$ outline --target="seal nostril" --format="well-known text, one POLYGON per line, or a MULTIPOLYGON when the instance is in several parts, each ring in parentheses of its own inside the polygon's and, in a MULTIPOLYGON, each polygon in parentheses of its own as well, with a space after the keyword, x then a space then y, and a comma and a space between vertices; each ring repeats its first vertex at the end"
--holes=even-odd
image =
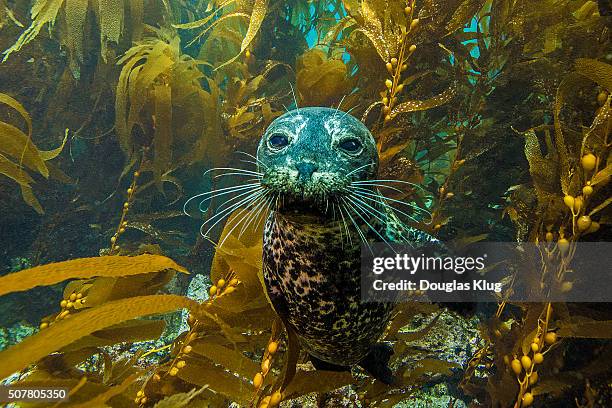
POLYGON ((303 162, 296 165, 296 169, 298 170, 298 178, 302 181, 309 181, 311 178, 313 174, 318 168, 318 167, 315 163, 307 162, 303 162))

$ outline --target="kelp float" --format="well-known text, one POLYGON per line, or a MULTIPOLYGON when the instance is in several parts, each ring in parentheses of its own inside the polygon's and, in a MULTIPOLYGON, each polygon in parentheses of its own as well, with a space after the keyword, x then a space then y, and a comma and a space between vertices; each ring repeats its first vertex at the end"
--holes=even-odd
MULTIPOLYGON (((41 318, 39 332, 0 354, 2 378, 19 370, 18 385, 64 386, 71 390, 69 406, 224 406, 233 401, 245 406, 271 407, 316 392, 321 405, 389 407, 408 399, 423 386, 443 381, 459 385, 473 406, 557 406, 568 400, 585 407, 606 406, 606 386, 598 380, 610 375, 610 312, 596 305, 548 304, 510 304, 501 297, 496 311, 482 317, 476 354, 463 366, 436 358, 436 352, 414 345, 439 330, 437 305, 403 304, 384 335, 394 346, 392 365, 400 381, 389 388, 355 370, 351 373, 314 372, 275 317, 262 288, 260 272, 261 230, 232 231, 234 219, 230 217, 216 247, 189 239, 198 233, 176 222, 188 195, 201 192, 203 167, 255 166, 251 154, 263 130, 275 117, 296 106, 324 105, 361 117, 376 137, 381 159, 380 176, 418 184, 424 189, 393 191, 393 198, 412 201, 431 212, 431 217, 405 220, 433 234, 465 244, 482 240, 519 240, 546 243, 542 259, 534 264, 534 283, 569 292, 578 277, 570 271, 575 245, 584 240, 610 240, 610 95, 612 91, 609 24, 596 1, 536 0, 281 1, 277 0, 213 1, 32 0, 29 9, 15 1, 0 0, 0 39, 6 47, 4 68, 23 54, 31 55, 9 75, 25 85, 18 95, 0 86, 0 191, 12 196, 16 181, 27 204, 43 212, 33 192, 39 178, 76 179, 46 199, 42 231, 28 243, 35 268, 0 277, 0 293, 26 297, 32 288, 64 282, 63 297, 49 303, 55 312, 41 318), (143 318, 187 308, 189 329, 156 346, 142 342, 160 338, 169 319, 143 318), (180 295, 187 269, 211 276, 208 297, 202 304, 180 295), (81 237, 58 241, 51 231, 69 224, 85 224, 100 247, 80 249, 81 237), (64 137, 50 130, 58 119, 83 123, 64 137), (78 112, 68 90, 78 90, 86 106, 94 106, 93 112, 78 112), (406 327, 420 315, 430 318, 422 330, 410 331, 406 327), (41 249, 54 245, 62 255, 53 258, 41 249), (47 152, 39 148, 43 142, 60 148, 47 152)), ((22 256, 25 251, 5 240, 7 256, 22 256)), ((217 203, 201 207, 212 215, 217 203)), ((209 182, 221 186, 225 179, 214 177, 209 182)))

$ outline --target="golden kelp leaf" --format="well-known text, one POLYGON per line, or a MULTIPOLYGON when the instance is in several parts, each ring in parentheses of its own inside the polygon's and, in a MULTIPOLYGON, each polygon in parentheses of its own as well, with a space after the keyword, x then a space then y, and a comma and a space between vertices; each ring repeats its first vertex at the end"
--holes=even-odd
POLYGON ((31 12, 32 23, 21 35, 13 46, 3 52, 4 55, 3 62, 7 60, 11 53, 18 51, 34 39, 45 24, 54 22, 60 9, 64 2, 64 0, 36 0, 32 7, 31 12))
POLYGON ((592 59, 580 58, 576 60, 575 68, 577 72, 595 82, 599 85, 605 88, 608 92, 612 92, 612 65, 592 59))
POLYGON ((153 95, 154 93, 155 117, 154 152, 154 176, 159 190, 162 191, 162 175, 171 167, 172 155, 172 94, 170 86, 166 84, 163 84, 154 86, 153 95))
POLYGON ((245 13, 239 12, 234 12, 232 13, 226 14, 213 21, 214 22, 200 32, 196 37, 188 43, 188 47, 194 44, 201 39, 200 38, 204 36, 211 30, 225 22, 226 20, 231 19, 236 17, 240 17, 250 19, 250 15, 245 13))
POLYGON ((269 327, 270 323, 276 315, 267 303, 264 307, 250 308, 234 313, 230 310, 220 308, 215 306, 213 301, 213 305, 209 306, 204 310, 193 312, 197 315, 198 319, 203 321, 203 325, 216 332, 220 330, 233 343, 239 343, 245 341, 246 337, 241 334, 244 332, 251 332, 265 329, 269 327), (218 317, 221 316, 222 320, 218 317))
POLYGON ((198 359, 189 357, 185 359, 187 364, 184 368, 180 369, 177 376, 190 383, 201 386, 208 386, 210 389, 222 394, 231 400, 243 406, 248 406, 253 392, 253 387, 248 381, 241 379, 226 371, 220 366, 216 365, 212 362, 204 359, 198 359))
POLYGON ((80 69, 79 65, 83 62, 83 43, 85 31, 85 24, 88 10, 89 0, 65 0, 66 20, 66 26, 67 34, 66 45, 70 51, 70 67, 74 76, 78 78, 80 75, 80 69))
MULTIPOLYGON (((181 165, 188 163, 193 159, 202 160, 203 152, 200 146, 189 149, 190 141, 199 144, 197 140, 175 137, 174 132, 190 133, 189 138, 202 133, 207 138, 206 127, 212 125, 208 121, 208 111, 200 81, 204 76, 198 68, 199 62, 188 56, 181 54, 180 39, 176 34, 166 39, 164 32, 158 34, 161 38, 149 38, 129 49, 118 61, 118 65, 123 65, 116 90, 115 111, 115 124, 120 145, 127 157, 127 162, 121 175, 125 175, 141 157, 135 153, 148 144, 141 138, 135 139, 133 135, 134 128, 138 126, 149 137, 153 138, 154 160, 142 170, 153 171, 155 184, 161 189, 164 179, 169 180, 169 173, 181 165), (154 134, 150 135, 152 127, 154 134), (181 145, 185 151, 180 151, 181 145)), ((211 114, 215 121, 219 122, 219 118, 211 114)), ((207 146, 212 142, 206 140, 207 146)))
POLYGON ((559 170, 562 192, 569 195, 569 188, 570 182, 569 178, 570 170, 570 164, 569 153, 563 132, 560 116, 561 110, 565 103, 566 95, 571 95, 577 87, 577 84, 582 82, 584 78, 580 74, 572 73, 565 78, 558 87, 553 111, 555 135, 555 149, 559 156, 559 170))
POLYGON ((56 284, 68 279, 83 278, 90 278, 96 276, 104 276, 111 277, 135 275, 171 269, 188 274, 187 270, 177 264, 169 258, 157 255, 144 254, 135 257, 123 256, 108 256, 89 258, 82 258, 39 266, 0 277, 0 296, 8 293, 28 290, 34 287, 56 284))
POLYGON ((193 348, 193 352, 203 356, 233 372, 238 374, 250 380, 260 369, 259 364, 243 355, 241 351, 232 349, 215 343, 205 342, 206 338, 189 343, 193 348))
POLYGON ((33 179, 28 174, 23 171, 23 169, 0 155, 0 173, 14 180, 20 185, 22 196, 25 202, 36 210, 40 214, 44 213, 42 207, 34 195, 30 184, 33 183, 33 179))
POLYGON ((31 187, 27 187, 22 185, 21 188, 22 197, 26 203, 27 204, 31 206, 38 214, 42 214, 45 212, 44 211, 40 203, 36 198, 31 187))
MULTIPOLYGON (((70 130, 66 129, 64 137, 61 144, 55 149, 47 151, 39 150, 39 154, 44 161, 48 161, 53 159, 57 157, 62 151, 68 139, 68 135, 69 131, 70 130)), ((57 170, 61 172, 58 168, 57 170)))
POLYGON ((609 164, 603 169, 594 175, 591 181, 591 185, 595 185, 602 182, 607 180, 608 179, 612 176, 612 163, 610 164, 609 164))
POLYGON ((427 373, 448 375, 452 375, 451 369, 461 367, 457 363, 431 359, 424 359, 417 362, 415 366, 404 372, 404 380, 406 385, 414 383, 418 378, 427 373))
POLYGON ((107 346, 119 343, 128 342, 137 342, 159 338, 163 332, 166 323, 162 320, 132 320, 96 332, 82 338, 62 349, 63 352, 93 347, 107 346))
POLYGON ((477 11, 481 9, 483 5, 487 0, 464 0, 455 10, 453 15, 446 25, 446 35, 450 35, 459 29, 465 26, 473 18, 477 11))
POLYGON ((3 174, 17 182, 20 186, 25 187, 30 187, 28 186, 35 181, 24 170, 14 163, 6 159, 4 156, 0 155, 0 174, 3 174))
POLYGON ((87 335, 113 325, 140 317, 150 315, 167 313, 181 308, 196 309, 200 304, 186 297, 174 295, 152 295, 150 296, 134 297, 110 302, 100 306, 80 312, 57 322, 45 329, 0 353, 0 360, 2 364, 0 368, 0 377, 4 378, 11 374, 20 370, 37 361, 47 355, 62 348, 87 335))
POLYGON ((438 306, 433 304, 405 302, 396 307, 395 314, 390 324, 385 333, 385 340, 391 341, 396 340, 396 335, 401 328, 409 324, 414 317, 419 314, 431 314, 438 311, 438 306))
POLYGON ((113 386, 101 393, 100 393, 93 398, 81 403, 74 405, 69 406, 72 408, 83 408, 102 407, 107 406, 106 402, 112 398, 125 392, 132 384, 136 382, 143 373, 142 371, 137 371, 127 377, 119 384, 113 386))
POLYGON ((352 84, 348 76, 348 70, 346 65, 341 60, 333 59, 328 59, 326 54, 321 49, 311 49, 303 54, 298 60, 297 65, 297 76, 296 81, 300 106, 330 106, 339 100, 344 96, 350 93, 352 88, 352 84))
POLYGON ((584 317, 574 317, 566 321, 559 322, 559 329, 556 333, 561 337, 584 338, 612 339, 612 320, 602 321, 592 319, 584 317))
MULTIPOLYGON (((110 300, 114 300, 128 297, 154 294, 165 286, 175 274, 174 270, 170 269, 162 272, 148 273, 128 276, 114 277, 101 276, 94 279, 80 280, 75 282, 85 282, 84 286, 91 285, 90 287, 84 290, 77 290, 77 292, 82 292, 87 299, 84 307, 90 307, 104 303, 110 300)), ((72 292, 72 288, 69 289, 70 284, 65 288, 64 297, 68 297, 72 292)))
MULTIPOLYGON (((78 404, 84 402, 94 396, 106 391, 110 388, 103 384, 92 381, 88 381, 86 376, 78 378, 58 378, 48 373, 45 377, 31 378, 28 376, 22 381, 12 384, 18 386, 25 388, 63 388, 68 389, 70 404, 78 404), (75 394, 69 395, 73 390, 78 389, 80 391, 75 394)), ((36 404, 32 402, 27 402, 28 407, 43 408, 47 408, 51 405, 47 402, 36 404)), ((26 403, 20 403, 20 406, 26 406, 26 403)), ((101 408, 104 406, 99 406, 95 408, 101 408)))
MULTIPOLYGON (((10 106, 19 113, 27 124, 27 135, 13 125, 0 121, 0 174, 3 174, 17 182, 20 186, 23 199, 40 214, 45 213, 34 195, 31 185, 34 180, 23 170, 22 165, 38 172, 48 179, 50 172, 45 161, 53 159, 62 151, 67 139, 68 130, 61 145, 56 149, 49 151, 41 151, 31 142, 32 130, 31 117, 22 105, 15 99, 0 92, 0 103, 10 106), (6 156, 13 158, 15 162, 9 160, 6 156)), ((58 169, 54 169, 54 175, 64 174, 58 169)))
POLYGON ((399 114, 404 113, 427 110, 436 107, 440 106, 449 102, 455 97, 456 93, 456 88, 454 85, 449 88, 440 94, 431 98, 421 101, 410 101, 404 102, 395 107, 392 111, 390 115, 393 117, 399 114))
POLYGON ((66 31, 61 31, 61 43, 67 47, 70 52, 70 67, 74 77, 79 79, 80 75, 79 64, 83 62, 83 53, 87 16, 90 11, 98 18, 97 25, 100 31, 101 57, 106 63, 108 42, 118 43, 124 29, 124 15, 128 4, 133 28, 133 38, 139 38, 143 25, 143 0, 36 0, 31 9, 32 21, 31 25, 23 32, 14 45, 4 52, 4 60, 30 42, 37 36, 44 25, 48 23, 53 26, 60 10, 64 10, 66 31), (93 7, 97 5, 97 11, 93 7))
POLYGON ((604 202, 600 204, 592 210, 590 211, 589 216, 591 216, 606 208, 608 205, 612 204, 612 197, 608 197, 604 202))
POLYGON ((562 31, 565 26, 563 23, 559 23, 559 24, 549 27, 545 30, 544 35, 544 41, 543 50, 544 56, 551 53, 562 47, 561 36, 563 33, 562 31))
POLYGON ((554 194, 557 190, 558 171, 556 161, 552 159, 552 150, 549 157, 543 157, 539 141, 534 130, 532 129, 523 134, 525 138, 525 144, 524 151, 529 164, 529 168, 532 179, 536 188, 536 192, 541 203, 545 201, 547 197, 544 193, 554 194))
POLYGON ((8 95, 0 92, 0 103, 5 104, 16 110, 22 117, 25 121, 27 125, 28 131, 29 136, 32 132, 32 121, 30 116, 21 103, 16 100, 8 95))
MULTIPOLYGON (((301 347, 297 336, 293 329, 288 326, 285 326, 285 330, 287 334, 287 348, 286 355, 282 371, 274 388, 285 390, 294 378, 296 374, 298 359, 299 361, 301 347)), ((278 316, 274 321, 273 326, 273 333, 279 333, 283 324, 278 316)))
POLYGON ((110 42, 118 43, 122 32, 124 16, 124 0, 98 0, 99 10, 101 51, 101 55, 104 61, 107 62, 107 43, 110 42))
MULTIPOLYGON (((208 388, 208 384, 198 389, 195 388, 188 392, 184 393, 178 393, 170 395, 155 404, 155 408, 179 408, 191 406, 195 406, 191 402, 192 400, 203 392, 208 388)), ((198 407, 205 408, 211 407, 213 405, 201 405, 202 401, 198 399, 198 407)))
POLYGON ((313 392, 325 393, 337 389, 355 382, 350 372, 338 372, 318 370, 312 371, 298 371, 283 393, 288 398, 293 398, 313 392))
POLYGON ((231 270, 240 281, 244 289, 244 295, 240 299, 229 297, 226 302, 233 302, 246 303, 250 300, 263 295, 264 291, 261 282, 262 266, 263 222, 245 229, 241 235, 241 227, 235 228, 236 223, 240 218, 240 214, 237 210, 229 218, 219 240, 223 244, 217 246, 211 269, 211 279, 215 282, 221 279, 226 279, 231 270))
POLYGON ((392 52, 389 48, 389 44, 386 43, 383 31, 383 25, 377 16, 371 0, 363 0, 360 4, 360 16, 354 16, 357 20, 359 27, 352 32, 354 33, 361 32, 369 39, 383 61, 388 61, 392 52))
POLYGON ((230 60, 222 64, 215 69, 217 70, 233 62, 248 48, 258 32, 261 26, 267 12, 268 4, 268 0, 255 0, 249 24, 246 35, 242 42, 241 47, 240 53, 230 60))
POLYGON ((129 13, 131 20, 130 24, 132 32, 132 44, 140 40, 144 29, 144 0, 131 0, 128 2, 129 8, 129 13))
POLYGON ((185 29, 192 29, 201 27, 205 25, 219 15, 216 13, 221 10, 225 7, 235 2, 237 0, 224 0, 218 4, 217 3, 217 8, 214 13, 206 17, 189 23, 179 24, 173 24, 172 26, 176 28, 185 29))

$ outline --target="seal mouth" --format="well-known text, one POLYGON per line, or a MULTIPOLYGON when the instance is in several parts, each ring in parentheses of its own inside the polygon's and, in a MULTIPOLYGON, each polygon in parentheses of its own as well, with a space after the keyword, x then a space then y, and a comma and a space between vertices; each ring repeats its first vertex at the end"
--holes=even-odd
POLYGON ((278 201, 277 210, 282 213, 289 215, 307 215, 323 217, 330 213, 332 209, 332 203, 335 202, 334 197, 326 195, 312 195, 296 193, 295 192, 290 194, 281 194, 278 201))

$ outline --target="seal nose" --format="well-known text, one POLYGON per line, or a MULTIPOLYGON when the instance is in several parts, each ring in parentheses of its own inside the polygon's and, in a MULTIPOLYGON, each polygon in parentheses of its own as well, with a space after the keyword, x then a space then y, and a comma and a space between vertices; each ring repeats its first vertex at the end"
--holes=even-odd
POLYGON ((303 162, 296 165, 296 169, 298 170, 298 179, 303 182, 310 181, 311 178, 313 174, 318 168, 318 167, 315 163, 309 162, 303 162))

